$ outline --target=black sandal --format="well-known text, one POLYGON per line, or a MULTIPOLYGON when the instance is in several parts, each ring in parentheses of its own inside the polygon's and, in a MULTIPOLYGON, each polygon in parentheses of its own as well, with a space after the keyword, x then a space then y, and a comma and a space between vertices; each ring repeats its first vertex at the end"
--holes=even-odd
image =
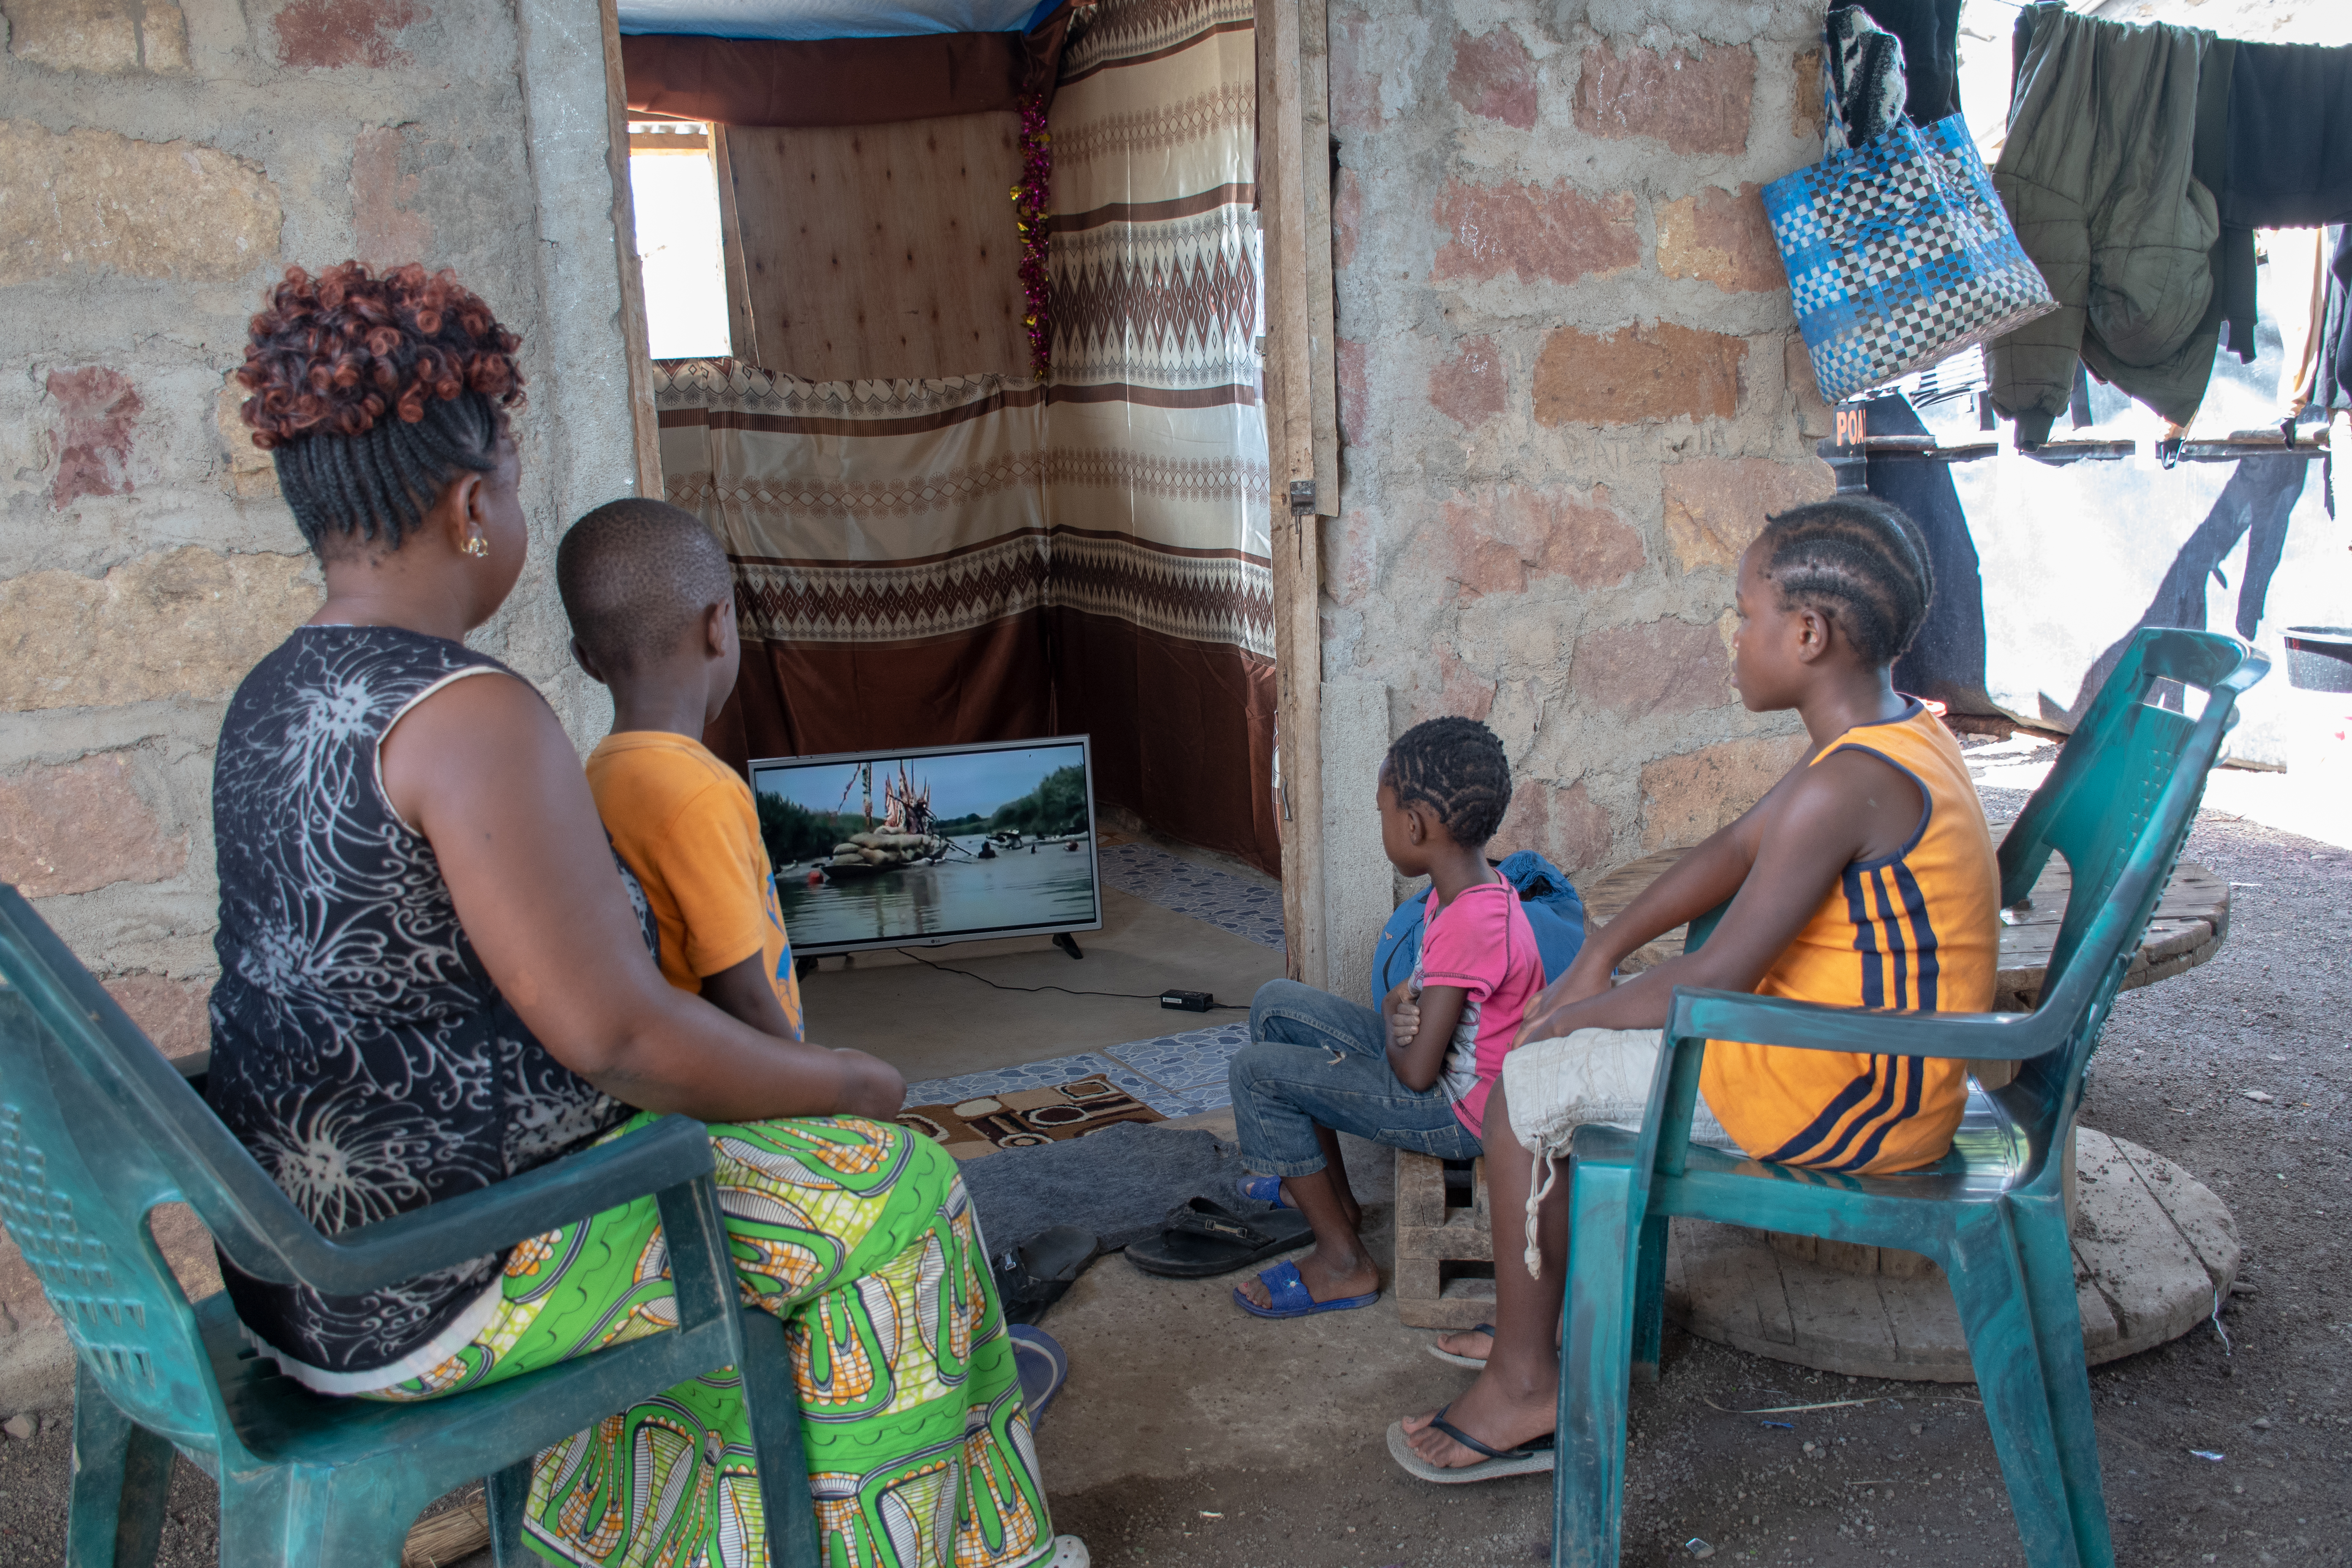
POLYGON ((991 1262, 1005 1321, 1014 1324, 1035 1324, 1100 1253, 1097 1237, 1074 1226, 1056 1226, 1002 1252, 991 1262))
POLYGON ((1310 1244, 1313 1232, 1305 1216, 1295 1210, 1275 1209, 1247 1215, 1239 1215, 1205 1197, 1195 1197, 1171 1214, 1165 1230, 1129 1246, 1125 1252, 1136 1268, 1152 1275, 1182 1279, 1206 1279, 1228 1274, 1310 1244))

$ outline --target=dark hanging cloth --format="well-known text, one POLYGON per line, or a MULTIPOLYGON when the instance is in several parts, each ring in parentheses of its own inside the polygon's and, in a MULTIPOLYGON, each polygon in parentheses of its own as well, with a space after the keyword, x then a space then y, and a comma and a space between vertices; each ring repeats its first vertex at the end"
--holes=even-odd
POLYGON ((2216 268, 2227 342, 2246 363, 2255 359, 2256 276, 2254 228, 2316 226, 2352 219, 2352 47, 2221 42, 2207 61, 2207 79, 2200 84, 2198 177, 2213 191, 2223 227, 2216 268), (2221 166, 2209 177, 2208 110, 2218 99, 2225 126, 2221 166))
MULTIPOLYGON (((2202 331, 2215 331, 2223 345, 2237 353, 2243 363, 2252 363, 2257 355, 2254 335, 2258 311, 2256 255, 2252 227, 2224 222, 2209 260, 2215 288, 2202 331)), ((2218 216, 2229 190, 2231 139, 2230 113, 2237 42, 2217 37, 2209 48, 2200 70, 2193 176, 2214 195, 2218 216)))
POLYGON ((2254 228, 2311 228, 2352 218, 2352 46, 2327 50, 2315 45, 2251 45, 2247 42, 2217 42, 2197 95, 2197 173, 2221 211, 2221 240, 2213 265, 2227 345, 2252 363, 2255 291, 2254 228))
POLYGON ((1835 0, 1831 14, 1850 8, 1863 10, 1884 30, 1895 36, 1901 43, 1908 84, 1905 112, 1913 124, 1927 126, 1960 111, 1957 43, 1962 0, 1835 0))
POLYGON ((2006 142, 1990 174, 2025 252, 2040 270, 2062 307, 1991 344, 1991 387, 1995 410, 2017 420, 2020 446, 2040 446, 2071 401, 2075 362, 2175 424, 2187 425, 2200 405, 2215 360, 2210 257, 2220 234, 2213 197, 2193 173, 2200 67, 2214 40, 2211 32, 2158 24, 2131 26, 2075 14, 2060 3, 2027 5, 2015 24, 2017 69, 2006 142))
POLYGON ((2229 114, 2230 161, 2227 195, 2220 200, 2223 224, 2253 227, 2309 227, 2352 219, 2352 47, 2240 43, 2236 48, 2229 114))
POLYGON ((2321 372, 2313 399, 2326 409, 2352 406, 2352 223, 2338 229, 2330 264, 2331 276, 2324 309, 2321 344, 2321 372))

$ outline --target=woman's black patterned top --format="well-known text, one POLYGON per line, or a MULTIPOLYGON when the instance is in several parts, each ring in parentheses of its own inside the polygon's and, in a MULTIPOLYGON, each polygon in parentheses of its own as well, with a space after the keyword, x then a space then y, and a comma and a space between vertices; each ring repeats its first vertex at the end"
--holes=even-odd
MULTIPOLYGON (((398 816, 382 790, 378 742, 407 709, 454 679, 511 670, 458 643, 391 626, 302 626, 246 677, 227 710, 215 760, 214 815, 220 902, 208 1098, 215 1111, 308 1217, 330 1234, 478 1189, 584 1144, 631 1113, 551 1058, 502 998, 461 927, 431 846, 398 816)), ((241 1320, 314 1386, 373 1385, 362 1376, 431 1352, 499 1289, 503 1253, 356 1297, 254 1280, 223 1258, 224 1280, 241 1320)), ((630 887, 649 931, 641 891, 630 887)))

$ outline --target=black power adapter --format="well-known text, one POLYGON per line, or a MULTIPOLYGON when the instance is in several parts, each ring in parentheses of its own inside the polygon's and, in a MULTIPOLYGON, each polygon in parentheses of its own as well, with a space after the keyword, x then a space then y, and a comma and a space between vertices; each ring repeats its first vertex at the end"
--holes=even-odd
POLYGON ((1162 1009, 1206 1013, 1214 1005, 1213 994, 1207 992, 1175 989, 1170 989, 1160 994, 1159 1000, 1162 1009))

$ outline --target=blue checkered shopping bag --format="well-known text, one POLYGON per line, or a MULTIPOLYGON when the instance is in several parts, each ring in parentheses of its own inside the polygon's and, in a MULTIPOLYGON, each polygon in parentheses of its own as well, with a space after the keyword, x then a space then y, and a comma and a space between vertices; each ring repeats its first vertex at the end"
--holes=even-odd
POLYGON ((1901 120, 1864 144, 1763 186, 1763 201, 1790 279, 1795 311, 1822 398, 1838 403, 1937 363, 1969 346, 1985 343, 2058 307, 2044 280, 2020 246, 1960 115, 1920 130, 1901 120))

